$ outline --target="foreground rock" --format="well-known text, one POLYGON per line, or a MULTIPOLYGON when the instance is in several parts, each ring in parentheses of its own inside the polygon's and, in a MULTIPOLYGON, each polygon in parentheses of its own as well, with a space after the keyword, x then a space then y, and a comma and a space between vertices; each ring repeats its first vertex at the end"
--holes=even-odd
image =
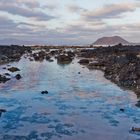
POLYGON ((16 67, 12 67, 7 69, 11 72, 15 72, 20 71, 20 69, 16 67))

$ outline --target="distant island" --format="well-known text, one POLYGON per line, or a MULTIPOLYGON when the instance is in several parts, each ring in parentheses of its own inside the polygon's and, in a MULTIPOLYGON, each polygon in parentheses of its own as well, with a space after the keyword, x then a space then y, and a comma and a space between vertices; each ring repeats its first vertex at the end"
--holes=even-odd
POLYGON ((120 43, 124 45, 129 45, 133 43, 131 43, 119 36, 112 36, 110 37, 103 37, 96 40, 92 45, 115 45, 120 44, 120 43))

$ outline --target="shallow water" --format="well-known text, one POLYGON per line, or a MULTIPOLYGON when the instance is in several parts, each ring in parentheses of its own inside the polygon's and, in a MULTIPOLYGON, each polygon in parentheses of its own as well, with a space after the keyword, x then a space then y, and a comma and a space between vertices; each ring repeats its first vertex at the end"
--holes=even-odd
MULTIPOLYGON (((19 62, 11 63, 11 66, 15 66, 21 69, 20 73, 23 77, 20 81, 13 79, 4 84, 0 84, 0 108, 4 108, 8 111, 2 114, 0 121, 0 140, 60 140, 109 140, 138 140, 140 137, 140 133, 133 133, 130 131, 133 126, 140 127, 140 109, 135 106, 137 99, 134 93, 122 90, 114 84, 104 78, 102 72, 94 70, 90 71, 77 63, 77 58, 69 65, 58 65, 56 61, 50 63, 46 61, 40 62, 30 62, 28 59, 22 58, 19 62), (40 94, 44 90, 48 90, 50 94, 44 95, 40 94), (121 112, 119 108, 124 108, 126 112, 121 112), (77 73, 81 71, 81 75, 77 73)), ((4 65, 0 67, 1 74, 8 71, 2 69, 4 65)), ((13 77, 17 73, 13 73, 13 77)))

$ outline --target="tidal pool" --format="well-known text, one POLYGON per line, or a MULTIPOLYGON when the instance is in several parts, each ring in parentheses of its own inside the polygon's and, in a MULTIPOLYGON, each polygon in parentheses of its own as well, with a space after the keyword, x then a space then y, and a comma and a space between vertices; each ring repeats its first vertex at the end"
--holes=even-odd
MULTIPOLYGON (((21 69, 20 73, 23 78, 19 81, 14 78, 4 84, 0 84, 0 108, 4 108, 8 111, 0 116, 0 140, 71 140, 140 140, 140 133, 133 133, 130 131, 132 127, 140 127, 140 109, 135 105, 138 99, 135 94, 129 91, 124 91, 114 84, 104 78, 102 71, 93 70, 91 71, 78 64, 76 58, 70 65, 58 65, 55 59, 54 62, 46 62, 48 61, 37 62, 33 61, 31 62, 23 57, 19 62, 10 63, 11 66, 15 66, 21 69), (45 96, 40 93, 44 90, 48 90, 49 93, 45 96), (120 112, 120 108, 125 108, 124 112, 120 112)), ((2 65, 0 68, 0 72, 4 73, 8 71, 1 68, 9 66, 2 65)), ((12 73, 13 77, 17 73, 12 73)))

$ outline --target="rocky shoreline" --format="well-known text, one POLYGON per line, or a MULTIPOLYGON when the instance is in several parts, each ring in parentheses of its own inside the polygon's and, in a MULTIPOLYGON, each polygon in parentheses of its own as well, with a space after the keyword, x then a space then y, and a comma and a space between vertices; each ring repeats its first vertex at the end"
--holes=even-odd
POLYGON ((136 93, 139 98, 140 94, 140 46, 124 46, 120 44, 112 47, 100 47, 92 50, 88 49, 83 49, 79 55, 79 57, 83 57, 84 59, 91 60, 88 62, 87 60, 86 66, 90 69, 99 69, 103 71, 104 71, 104 76, 108 79, 115 83, 119 86, 123 88, 132 90, 136 93))
MULTIPOLYGON (((104 76, 108 79, 115 83, 119 86, 128 89, 133 90, 139 97, 140 95, 140 46, 124 46, 120 44, 115 46, 93 48, 93 46, 89 47, 81 48, 75 46, 75 47, 70 46, 69 48, 63 46, 58 49, 54 46, 55 51, 54 49, 53 51, 53 46, 41 47, 40 45, 39 50, 40 51, 34 52, 32 51, 34 50, 38 50, 38 46, 37 48, 24 46, 1 46, 0 49, 0 64, 8 63, 12 61, 19 61, 22 55, 26 53, 28 54, 28 59, 31 61, 42 61, 46 58, 46 61, 53 62, 53 61, 52 57, 56 59, 58 64, 67 64, 71 63, 74 58, 76 57, 81 60, 78 62, 82 65, 88 66, 86 67, 91 70, 94 69, 98 69, 104 71, 104 76)), ((6 82, 10 79, 5 76, 6 75, 0 75, 0 81, 6 82)))

